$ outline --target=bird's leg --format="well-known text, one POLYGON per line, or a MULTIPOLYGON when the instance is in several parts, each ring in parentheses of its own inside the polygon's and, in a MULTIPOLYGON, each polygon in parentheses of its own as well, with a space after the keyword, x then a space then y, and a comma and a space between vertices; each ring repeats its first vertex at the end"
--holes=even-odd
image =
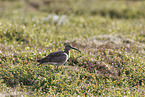
POLYGON ((53 68, 53 72, 54 74, 54 70, 59 71, 58 70, 58 68, 57 64, 55 69, 54 69, 53 68))
POLYGON ((54 69, 52 72, 54 73, 54 69))
POLYGON ((56 66, 56 70, 58 71, 58 66, 56 66))

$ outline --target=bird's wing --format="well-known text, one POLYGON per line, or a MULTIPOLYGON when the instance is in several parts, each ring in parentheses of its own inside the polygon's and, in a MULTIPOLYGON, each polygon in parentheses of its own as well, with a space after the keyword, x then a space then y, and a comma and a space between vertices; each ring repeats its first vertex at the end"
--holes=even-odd
POLYGON ((44 62, 61 62, 65 60, 67 56, 66 55, 63 51, 57 51, 59 52, 55 52, 51 53, 47 56, 46 57, 39 60, 36 61, 43 63, 44 62))

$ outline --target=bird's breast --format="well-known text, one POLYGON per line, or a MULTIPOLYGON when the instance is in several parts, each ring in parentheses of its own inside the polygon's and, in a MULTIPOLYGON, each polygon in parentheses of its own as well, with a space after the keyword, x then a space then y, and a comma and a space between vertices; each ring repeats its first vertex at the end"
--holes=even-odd
POLYGON ((69 58, 69 55, 66 53, 64 53, 66 57, 65 63, 69 58))

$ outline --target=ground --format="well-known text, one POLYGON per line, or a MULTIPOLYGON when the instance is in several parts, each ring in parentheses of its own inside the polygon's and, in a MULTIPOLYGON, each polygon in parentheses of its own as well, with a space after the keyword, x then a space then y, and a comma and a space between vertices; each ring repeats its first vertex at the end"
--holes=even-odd
POLYGON ((42 1, 38 0, 0 0, 0 48, 0 96, 71 96, 144 96, 145 92, 145 27, 145 1, 129 0, 116 1, 82 0, 44 0, 42 1), (37 59, 40 59, 55 51, 63 50, 66 43, 70 43, 74 47, 78 48, 83 53, 78 53, 77 51, 71 50, 71 55, 67 63, 59 67, 58 72, 55 70, 55 66, 51 65, 43 65, 37 66, 37 59))

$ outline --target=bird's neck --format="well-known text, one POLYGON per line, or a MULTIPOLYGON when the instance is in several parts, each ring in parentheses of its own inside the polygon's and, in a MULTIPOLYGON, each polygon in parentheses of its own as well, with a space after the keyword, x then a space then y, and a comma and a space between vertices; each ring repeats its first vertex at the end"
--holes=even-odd
POLYGON ((64 52, 67 53, 68 56, 70 56, 70 54, 69 50, 66 50, 65 48, 64 52))

